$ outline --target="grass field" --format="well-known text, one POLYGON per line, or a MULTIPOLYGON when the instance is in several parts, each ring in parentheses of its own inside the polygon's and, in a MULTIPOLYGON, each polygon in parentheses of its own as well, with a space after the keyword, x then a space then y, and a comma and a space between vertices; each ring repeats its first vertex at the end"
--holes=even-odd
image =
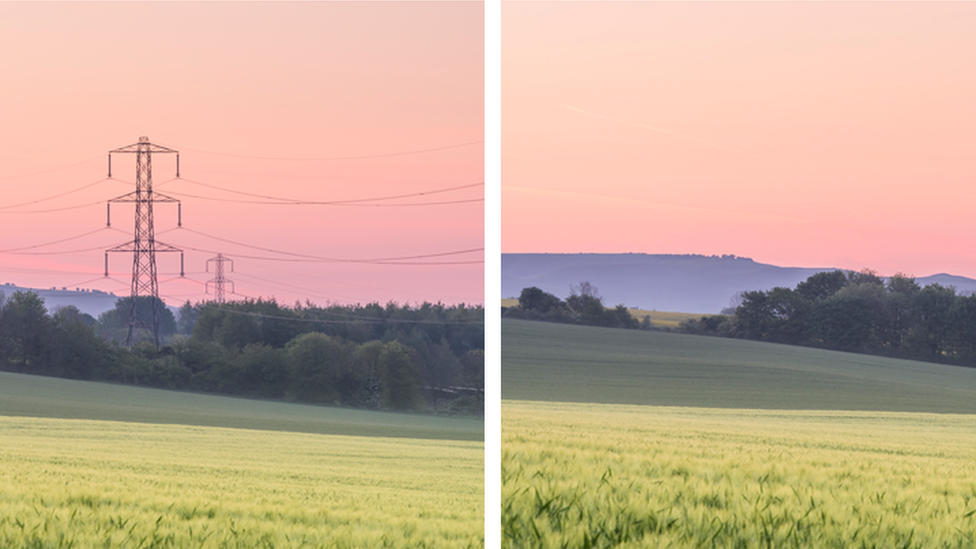
POLYGON ((484 547, 484 443, 480 421, 379 413, 262 402, 3 374, 0 384, 0 547, 104 547, 109 548, 190 547, 211 548, 234 547, 484 547))
POLYGON ((707 337, 507 320, 502 322, 502 538, 504 547, 865 547, 976 547, 976 375, 976 370, 852 354, 707 337))
POLYGON ((976 369, 748 341, 668 333, 575 326, 505 319, 502 323, 502 398, 520 400, 740 408, 827 410, 871 410, 931 412, 976 413, 976 369))
POLYGON ((0 415, 81 419, 112 420, 145 423, 175 424, 271 430, 326 434, 484 441, 483 421, 479 419, 435 417, 429 415, 392 413, 255 400, 59 379, 0 372, 0 415))

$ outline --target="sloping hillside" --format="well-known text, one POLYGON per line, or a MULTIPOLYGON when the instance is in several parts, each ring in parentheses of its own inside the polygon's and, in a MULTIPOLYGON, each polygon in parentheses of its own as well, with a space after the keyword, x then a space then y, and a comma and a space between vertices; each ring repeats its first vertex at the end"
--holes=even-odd
POLYGON ((539 322, 502 320, 502 399, 733 408, 889 411, 976 413, 976 369, 971 369, 790 346, 680 334, 586 327, 539 322))
POLYGON ((0 416, 14 416, 121 421, 135 423, 174 424, 341 435, 464 440, 484 440, 484 422, 477 419, 451 418, 306 405, 199 394, 0 372, 0 416))

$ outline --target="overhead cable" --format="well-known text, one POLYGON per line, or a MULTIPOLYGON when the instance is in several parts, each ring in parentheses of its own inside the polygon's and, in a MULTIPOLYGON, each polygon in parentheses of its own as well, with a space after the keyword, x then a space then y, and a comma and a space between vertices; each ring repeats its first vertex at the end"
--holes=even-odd
POLYGON ((261 160, 284 161, 319 161, 342 160, 357 160, 412 155, 466 147, 484 143, 483 140, 432 148, 366 155, 337 156, 327 157, 268 157, 226 153, 201 150, 184 147, 171 147, 184 151, 188 151, 211 155, 228 157, 261 160))
MULTIPOLYGON (((449 192, 471 188, 484 186, 484 182, 456 186, 396 195, 356 199, 325 201, 317 201, 270 196, 240 191, 180 177, 180 180, 214 189, 241 195, 254 197, 277 202, 251 202, 255 203, 262 203, 308 205, 353 205, 365 203, 416 197, 449 192)), ((485 200, 482 198, 444 203, 472 202, 485 200)), ((194 197, 215 200, 221 199, 206 197, 194 197)))
MULTIPOLYGON (((377 263, 390 264, 412 264, 416 263, 399 263, 399 262, 419 259, 450 256, 484 251, 484 247, 445 252, 407 256, 365 259, 356 259, 334 258, 295 253, 251 245, 211 235, 183 226, 182 230, 217 240, 257 250, 291 256, 306 261, 316 261, 350 263, 366 263, 373 264, 377 263)), ((476 263, 474 260, 467 263, 476 263)), ((423 264, 436 264, 432 262, 423 264)), ((192 249, 188 246, 183 246, 192 249)))
POLYGON ((0 180, 23 178, 47 174, 77 166, 90 162, 103 157, 102 154, 76 163, 47 170, 28 174, 24 174, 7 176, 0 176, 0 180))

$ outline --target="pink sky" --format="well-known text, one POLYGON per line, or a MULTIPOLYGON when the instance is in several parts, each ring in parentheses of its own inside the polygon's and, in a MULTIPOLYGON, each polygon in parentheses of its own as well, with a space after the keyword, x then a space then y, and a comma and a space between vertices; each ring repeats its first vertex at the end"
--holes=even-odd
POLYGON ((461 261, 467 264, 390 265, 256 260, 244 256, 289 257, 220 241, 200 233, 255 246, 301 254, 343 259, 372 259, 424 255, 484 248, 484 6, 480 3, 299 2, 295 3, 0 3, 0 205, 0 251, 41 245, 95 231, 91 235, 23 252, 84 252, 37 255, 0 253, 0 282, 35 287, 85 287, 128 295, 132 255, 111 254, 111 278, 103 278, 104 249, 132 239, 133 207, 112 205, 112 229, 105 229, 105 200, 133 191, 135 155, 113 155, 113 180, 105 180, 107 151, 137 142, 140 136, 180 151, 181 180, 173 180, 176 165, 170 155, 153 156, 154 189, 182 200, 184 229, 176 229, 176 206, 158 203, 154 210, 157 240, 186 249, 187 280, 172 280, 179 269, 179 255, 158 254, 162 296, 169 304, 206 299, 204 263, 218 252, 235 259, 233 279, 240 297, 274 297, 286 305, 308 298, 314 302, 484 303, 483 251, 417 260, 424 262, 461 261), (228 202, 256 198, 205 187, 200 183, 261 195, 316 201, 349 200, 418 193, 463 186, 455 191, 380 202, 384 205, 454 201, 448 205, 359 207, 274 205, 228 202), (32 205, 10 207, 76 190, 93 182, 90 188, 32 205), (456 146, 418 154, 380 155, 456 146))
POLYGON ((794 2, 562 2, 524 3, 502 4, 502 252, 618 252, 734 254, 784 266, 871 268, 883 274, 903 273, 920 276, 941 272, 976 277, 976 118, 976 3, 794 2))

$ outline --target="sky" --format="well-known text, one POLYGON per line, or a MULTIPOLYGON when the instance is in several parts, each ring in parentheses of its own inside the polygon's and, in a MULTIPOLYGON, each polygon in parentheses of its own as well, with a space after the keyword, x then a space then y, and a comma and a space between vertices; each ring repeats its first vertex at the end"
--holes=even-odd
POLYGON ((214 298, 206 261, 219 253, 233 260, 228 299, 273 298, 283 305, 301 303, 484 303, 485 89, 484 5, 478 2, 246 2, 170 3, 0 2, 0 282, 35 288, 87 288, 129 295, 132 254, 110 253, 108 278, 104 276, 105 249, 133 240, 134 205, 111 204, 111 227, 106 226, 106 201, 135 190, 135 154, 112 154, 112 177, 108 179, 108 151, 137 143, 140 137, 180 152, 179 179, 174 155, 153 154, 153 190, 181 201, 182 228, 175 203, 153 205, 156 240, 183 249, 186 277, 179 278, 179 254, 157 254, 161 297, 171 306, 214 298))
POLYGON ((976 2, 553 2, 531 3, 503 2, 501 9, 501 105, 502 252, 732 254, 775 265, 851 269, 924 276, 943 272, 976 278, 976 101, 976 31, 976 2))

